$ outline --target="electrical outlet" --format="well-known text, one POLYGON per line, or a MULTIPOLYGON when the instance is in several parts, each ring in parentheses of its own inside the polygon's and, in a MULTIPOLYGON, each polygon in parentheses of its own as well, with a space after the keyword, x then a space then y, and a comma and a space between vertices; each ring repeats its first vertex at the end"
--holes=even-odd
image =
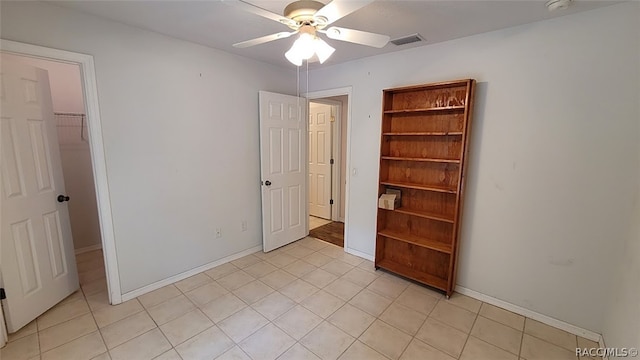
POLYGON ((216 230, 215 237, 217 238, 221 238, 222 236, 222 232, 221 228, 216 228, 216 230))
POLYGON ((247 225, 247 220, 242 220, 241 225, 241 230, 243 231, 247 231, 248 226, 247 225))

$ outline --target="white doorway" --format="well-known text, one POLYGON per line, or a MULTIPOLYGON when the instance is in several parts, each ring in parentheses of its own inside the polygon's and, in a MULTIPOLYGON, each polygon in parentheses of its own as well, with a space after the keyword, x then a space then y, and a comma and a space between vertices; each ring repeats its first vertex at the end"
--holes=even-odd
POLYGON ((102 250, 102 244, 91 158, 80 70, 78 65, 3 53, 2 60, 36 67, 47 71, 53 109, 53 122, 56 129, 57 141, 61 161, 60 165, 64 179, 64 193, 68 199, 62 205, 68 210, 74 251, 78 278, 82 293, 89 300, 107 304, 106 275, 102 250))
MULTIPOLYGON (((4 40, 0 40, 0 49, 4 53, 24 56, 74 64, 80 67, 83 92, 85 103, 86 122, 92 168, 97 204, 102 246, 104 253, 103 257, 106 271, 107 295, 111 304, 119 304, 122 300, 116 258, 109 192, 106 174, 106 167, 100 121, 94 65, 92 56, 4 40)), ((6 339, 2 331, 0 331, 0 346, 6 339)))
MULTIPOLYGON (((309 100, 309 181, 309 228, 312 229, 327 225, 326 232, 330 233, 330 242, 340 246, 340 242, 344 243, 345 251, 349 251, 347 239, 348 229, 347 222, 348 154, 348 134, 350 111, 350 101, 351 87, 305 94, 309 100), (328 157, 329 165, 325 168, 328 172, 322 173, 319 165, 323 159, 328 157), (321 205, 328 202, 330 211, 322 213, 314 211, 321 205), (328 120, 328 127, 320 120, 321 116, 328 120), (335 239, 338 232, 342 233, 342 239, 335 239), (327 183, 317 179, 328 179, 327 183), (328 132, 328 138, 323 135, 328 132)), ((323 232, 313 232, 318 239, 323 232)))
POLYGON ((310 101, 309 106, 308 139, 308 170, 309 180, 308 178, 309 200, 308 207, 310 216, 328 220, 332 219, 332 210, 334 202, 332 194, 332 177, 335 172, 334 169, 335 161, 332 146, 332 142, 334 141, 333 130, 337 126, 335 113, 339 105, 334 105, 316 101, 310 101))
POLYGON ((89 140, 82 87, 80 69, 78 65, 3 53, 3 59, 47 70, 49 77, 55 126, 60 154, 65 185, 65 194, 71 198, 66 204, 68 208, 74 245, 75 254, 85 253, 102 248, 98 213, 89 144, 89 140))
POLYGON ((347 112, 343 110, 347 107, 348 100, 347 95, 315 99, 309 102, 309 138, 308 142, 309 150, 309 214, 314 217, 331 221, 345 222, 346 163, 346 152, 347 112))
POLYGON ((0 133, 2 149, 0 210, 2 214, 0 225, 0 264, 2 268, 2 287, 5 291, 2 304, 8 332, 15 332, 78 289, 78 277, 75 263, 64 181, 55 125, 47 71, 3 56, 0 60, 2 64, 0 83, 0 133))

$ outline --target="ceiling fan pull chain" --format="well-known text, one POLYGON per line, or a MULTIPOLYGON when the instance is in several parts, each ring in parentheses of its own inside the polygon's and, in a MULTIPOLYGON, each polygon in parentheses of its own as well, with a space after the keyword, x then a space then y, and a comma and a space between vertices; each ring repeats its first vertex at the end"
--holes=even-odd
MULTIPOLYGON (((298 116, 297 114, 298 121, 302 121, 302 113, 300 105, 300 67, 296 65, 296 81, 297 91, 296 95, 297 101, 297 106, 298 116)), ((307 120, 306 118, 305 121, 307 120)))
POLYGON ((307 58, 306 63, 306 94, 310 93, 309 92, 309 61, 307 58))

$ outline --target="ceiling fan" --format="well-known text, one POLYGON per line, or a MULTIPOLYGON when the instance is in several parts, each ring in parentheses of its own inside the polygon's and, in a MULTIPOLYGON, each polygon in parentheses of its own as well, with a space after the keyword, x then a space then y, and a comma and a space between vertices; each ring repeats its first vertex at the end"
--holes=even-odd
POLYGON ((324 63, 335 50, 317 35, 324 34, 330 39, 344 41, 379 48, 385 47, 389 40, 389 36, 334 26, 328 27, 332 23, 372 2, 374 0, 334 0, 326 4, 313 0, 301 0, 295 1, 286 6, 282 16, 241 0, 221 0, 225 2, 244 10, 288 26, 293 32, 281 32, 233 44, 236 48, 244 48, 286 38, 296 34, 301 34, 294 43, 290 50, 285 53, 285 57, 295 65, 301 66, 303 60, 308 60, 316 55, 320 63, 324 63))

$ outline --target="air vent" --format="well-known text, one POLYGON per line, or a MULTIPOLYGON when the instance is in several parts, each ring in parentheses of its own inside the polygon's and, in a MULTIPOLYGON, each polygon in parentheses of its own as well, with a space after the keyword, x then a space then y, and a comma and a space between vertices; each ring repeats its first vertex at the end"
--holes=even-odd
POLYGON ((406 36, 394 39, 393 38, 390 42, 398 46, 416 42, 424 41, 424 38, 420 35, 418 33, 406 36))

